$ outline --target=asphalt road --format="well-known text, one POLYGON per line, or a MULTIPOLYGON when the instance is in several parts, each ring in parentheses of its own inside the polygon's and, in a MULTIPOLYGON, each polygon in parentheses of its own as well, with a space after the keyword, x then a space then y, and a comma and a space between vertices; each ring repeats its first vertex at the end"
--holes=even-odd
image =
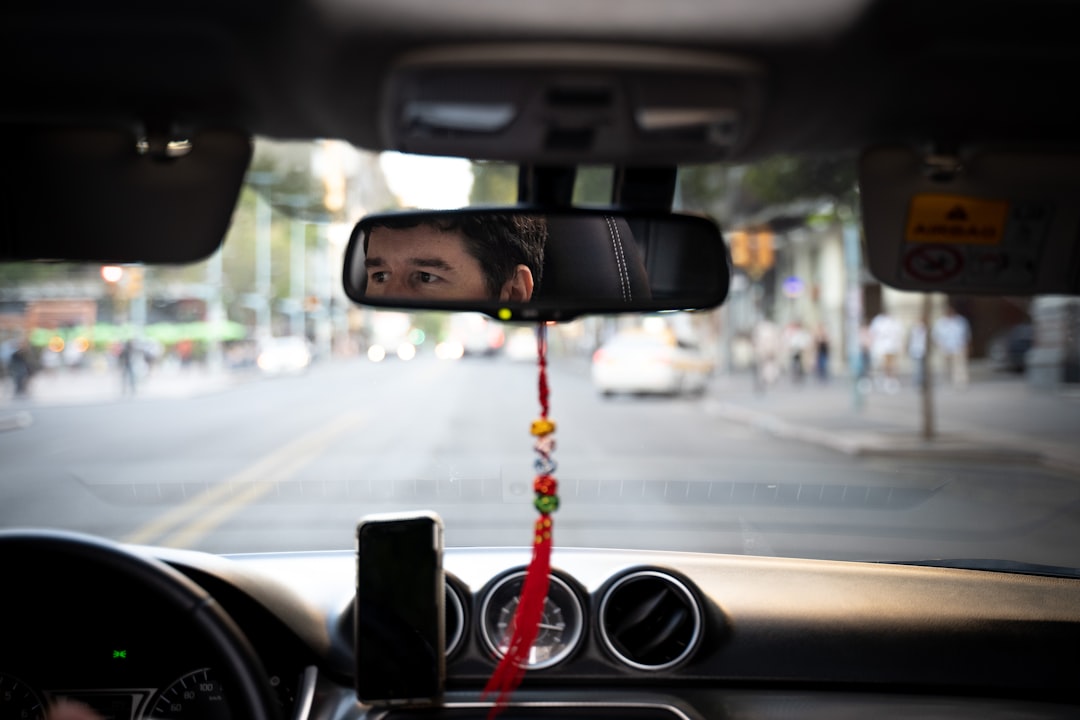
MULTIPOLYGON (((367 513, 423 508, 436 510, 444 519, 448 546, 527 545, 531 539, 533 455, 527 427, 538 411, 534 365, 479 358, 447 363, 420 357, 412 362, 344 362, 314 367, 304 376, 260 379, 200 396, 36 407, 30 426, 0 434, 0 526, 64 527, 133 542, 231 552, 351 548, 356 520, 367 513)), ((803 443, 789 442, 709 412, 711 398, 599 398, 581 363, 554 361, 551 370, 551 417, 558 423, 556 456, 562 506, 556 515, 556 542, 563 545, 643 548, 857 559, 987 558, 1080 567, 1080 485, 1075 478, 1032 465, 851 457, 803 443)))

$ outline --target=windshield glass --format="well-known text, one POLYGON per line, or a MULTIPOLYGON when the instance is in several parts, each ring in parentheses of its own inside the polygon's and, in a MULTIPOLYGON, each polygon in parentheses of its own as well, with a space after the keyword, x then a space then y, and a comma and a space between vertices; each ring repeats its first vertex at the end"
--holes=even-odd
MULTIPOLYGON (((517 169, 510 165, 365 153, 338 142, 282 143, 260 140, 223 249, 204 262, 187 267, 0 265, 0 525, 69 528, 132 542, 230 552, 348 549, 356 519, 373 512, 431 508, 443 517, 450 546, 528 546, 534 520, 531 422, 539 413, 535 329, 470 314, 380 312, 350 304, 341 288, 342 255, 353 223, 365 214, 403 207, 441 208, 515 202, 517 169)), ((1080 448, 1080 300, 929 295, 891 291, 868 276, 861 248, 853 157, 681 168, 675 208, 716 218, 725 230, 736 272, 726 305, 708 312, 585 318, 548 327, 550 403, 561 505, 555 516, 555 545, 699 551, 834 559, 1080 568, 1080 448)), ((581 170, 575 200, 601 204, 610 196, 611 168, 581 170)))

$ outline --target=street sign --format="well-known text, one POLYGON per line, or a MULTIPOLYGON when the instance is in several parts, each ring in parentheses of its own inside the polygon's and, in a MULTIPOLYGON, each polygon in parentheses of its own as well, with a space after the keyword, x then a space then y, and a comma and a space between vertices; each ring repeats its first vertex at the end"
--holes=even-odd
POLYGON ((783 291, 786 297, 793 299, 801 297, 805 291, 805 284, 803 280, 796 276, 790 276, 783 281, 783 291))

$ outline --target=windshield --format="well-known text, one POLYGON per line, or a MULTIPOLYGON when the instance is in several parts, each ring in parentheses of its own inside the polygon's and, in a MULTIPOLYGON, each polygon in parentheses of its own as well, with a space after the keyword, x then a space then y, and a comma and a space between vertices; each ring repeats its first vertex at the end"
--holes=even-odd
MULTIPOLYGON (((0 525, 71 528, 132 542, 224 552, 349 549, 356 520, 367 513, 429 508, 443 516, 449 546, 528 546, 534 520, 531 422, 539 413, 536 336, 529 326, 499 324, 480 315, 376 311, 351 305, 341 290, 342 255, 353 223, 365 214, 402 207, 441 208, 515 202, 517 169, 506 165, 361 152, 338 142, 260 142, 223 248, 207 261, 187 267, 0 265, 0 525)), ((585 318, 549 327, 548 371, 561 505, 556 516, 555 545, 698 551, 833 559, 1079 568, 1080 302, 1073 299, 927 295, 889 290, 867 275, 860 241, 853 157, 685 167, 679 173, 676 209, 710 215, 723 225, 736 271, 726 305, 707 312, 585 318)), ((584 168, 577 179, 576 202, 601 204, 610 196, 611 168, 584 168)))

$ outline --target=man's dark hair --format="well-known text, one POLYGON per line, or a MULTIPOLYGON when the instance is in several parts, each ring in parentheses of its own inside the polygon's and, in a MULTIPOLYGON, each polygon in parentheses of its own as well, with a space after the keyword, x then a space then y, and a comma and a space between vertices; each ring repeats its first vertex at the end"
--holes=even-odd
MULTIPOLYGON (((490 298, 497 298, 504 283, 511 278, 517 265, 524 264, 531 270, 535 295, 542 281, 544 250, 548 234, 546 219, 541 215, 514 213, 464 213, 422 220, 409 216, 383 218, 373 225, 395 229, 404 229, 426 224, 445 232, 460 231, 464 239, 467 252, 479 262, 484 276, 486 289, 490 298)), ((368 244, 365 238, 365 253, 368 244)))

